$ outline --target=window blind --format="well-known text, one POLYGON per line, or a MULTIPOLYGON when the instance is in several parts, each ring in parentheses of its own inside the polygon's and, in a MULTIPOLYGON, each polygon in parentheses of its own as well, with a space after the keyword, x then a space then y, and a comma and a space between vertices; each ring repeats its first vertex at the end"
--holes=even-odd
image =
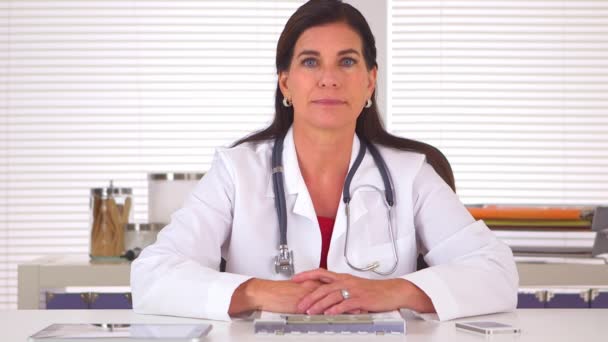
POLYGON ((0 2, 1 61, 0 150, 0 309, 16 308, 17 279, 16 265, 45 254, 88 254, 89 216, 88 200, 91 187, 107 187, 111 179, 115 186, 133 188, 136 222, 147 222, 147 174, 153 172, 199 172, 208 169, 215 148, 232 142, 256 129, 264 127, 272 119, 276 79, 274 65, 276 42, 287 19, 302 2, 293 0, 253 1, 109 1, 95 0, 49 1, 20 0, 0 2))
POLYGON ((544 1, 539 0, 427 1, 392 0, 391 6, 389 36, 391 61, 388 126, 393 133, 427 142, 441 149, 448 158, 454 170, 459 196, 466 203, 541 204, 608 204, 608 41, 608 1, 544 1))

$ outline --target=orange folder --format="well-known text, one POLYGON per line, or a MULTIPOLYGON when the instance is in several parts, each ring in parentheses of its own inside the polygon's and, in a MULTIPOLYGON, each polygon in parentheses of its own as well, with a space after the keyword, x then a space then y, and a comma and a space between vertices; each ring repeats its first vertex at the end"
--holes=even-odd
POLYGON ((574 207, 526 207, 506 206, 488 205, 490 206, 478 207, 469 207, 467 208, 475 219, 506 219, 529 220, 582 220, 588 213, 590 208, 574 207))

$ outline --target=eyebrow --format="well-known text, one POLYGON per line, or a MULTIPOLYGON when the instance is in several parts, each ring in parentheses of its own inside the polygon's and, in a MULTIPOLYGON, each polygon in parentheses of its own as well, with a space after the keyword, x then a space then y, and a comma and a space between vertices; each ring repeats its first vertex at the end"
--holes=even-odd
MULTIPOLYGON (((298 58, 303 55, 307 55, 320 56, 320 54, 318 51, 314 50, 304 50, 298 54, 298 58)), ((339 57, 340 56, 348 54, 355 54, 359 56, 360 56, 360 54, 357 50, 353 49, 346 49, 338 52, 339 57)))

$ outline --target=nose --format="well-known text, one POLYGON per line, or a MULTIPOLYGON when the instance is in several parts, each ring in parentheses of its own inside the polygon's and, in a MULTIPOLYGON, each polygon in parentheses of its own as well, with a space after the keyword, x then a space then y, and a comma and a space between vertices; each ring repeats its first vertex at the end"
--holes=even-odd
POLYGON ((341 84, 338 74, 334 68, 327 67, 322 69, 319 79, 318 86, 322 88, 329 88, 327 87, 335 88, 339 87, 341 84))

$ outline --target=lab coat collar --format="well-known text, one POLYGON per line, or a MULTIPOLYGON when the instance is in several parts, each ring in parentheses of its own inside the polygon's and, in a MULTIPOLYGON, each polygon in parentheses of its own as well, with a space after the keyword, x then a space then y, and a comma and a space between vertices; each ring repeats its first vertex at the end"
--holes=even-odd
MULTIPOLYGON (((282 155, 283 167, 284 189, 287 195, 291 195, 296 194, 302 191, 308 191, 300 171, 295 148, 295 144, 293 138, 293 132, 291 127, 284 138, 282 155)), ((270 172, 266 194, 269 197, 275 197, 272 174, 270 172)), ((270 143, 272 144, 271 149, 272 150, 274 146, 274 140, 270 143)))
MULTIPOLYGON (((291 127, 285 136, 283 150, 283 163, 285 190, 286 195, 297 195, 292 209, 293 213, 309 218, 313 222, 317 221, 315 210, 309 193, 300 171, 297 156, 293 135, 293 128, 291 127)), ((384 189, 384 185, 370 153, 367 151, 365 156, 351 183, 351 190, 362 184, 372 185, 380 189, 384 189)), ((343 233, 346 222, 344 204, 341 197, 334 228, 334 236, 338 236, 343 233)), ((353 200, 350 205, 356 215, 350 217, 353 223, 367 212, 364 204, 361 201, 353 200)), ((356 134, 353 137, 353 141, 349 166, 349 171, 357 155, 361 144, 356 134)), ((267 189, 267 197, 274 197, 272 174, 270 174, 267 189)))
MULTIPOLYGON (((284 138, 283 151, 283 165, 284 175, 285 193, 291 195, 301 193, 308 193, 308 191, 299 168, 299 166, 295 144, 293 137, 293 127, 290 127, 284 138)), ((360 144, 358 137, 354 135, 350 161, 349 164, 349 170, 357 155, 360 144)), ((267 187, 266 196, 275 198, 272 177, 272 173, 270 173, 267 187)), ((274 139, 271 143, 274 144, 274 139)))

